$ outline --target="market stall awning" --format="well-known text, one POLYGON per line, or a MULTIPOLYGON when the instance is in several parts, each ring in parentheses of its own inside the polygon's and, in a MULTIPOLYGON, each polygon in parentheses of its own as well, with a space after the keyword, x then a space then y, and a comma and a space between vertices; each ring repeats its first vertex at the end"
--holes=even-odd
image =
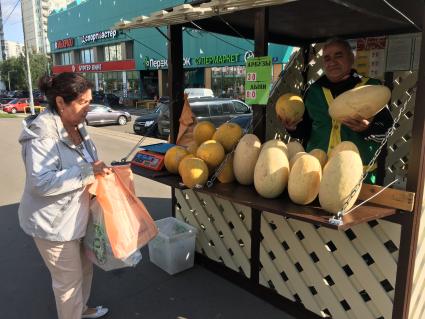
POLYGON ((178 24, 193 28, 197 28, 218 33, 253 39, 256 8, 269 6, 269 40, 274 43, 291 44, 298 44, 318 42, 333 36, 339 36, 347 38, 417 32, 422 29, 422 0, 416 0, 319 0, 213 0, 211 1, 197 1, 152 13, 150 16, 139 16, 130 21, 124 21, 116 24, 117 29, 125 29, 151 27, 178 24))

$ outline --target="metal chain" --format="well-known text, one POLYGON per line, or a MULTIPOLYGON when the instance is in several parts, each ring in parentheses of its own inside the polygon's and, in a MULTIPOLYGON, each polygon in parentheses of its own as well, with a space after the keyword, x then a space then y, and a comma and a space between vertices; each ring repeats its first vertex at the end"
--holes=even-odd
POLYGON ((343 205, 342 209, 338 212, 336 217, 340 219, 346 214, 346 210, 350 202, 353 198, 361 186, 363 182, 366 178, 372 167, 375 163, 383 148, 387 142, 389 138, 393 135, 396 129, 396 125, 399 121, 412 97, 414 94, 414 92, 409 93, 409 91, 415 91, 416 86, 405 92, 409 97, 403 104, 399 111, 399 112, 396 118, 393 122, 393 124, 387 132, 379 147, 376 151, 373 157, 369 162, 367 168, 362 177, 353 189, 347 198, 343 205))

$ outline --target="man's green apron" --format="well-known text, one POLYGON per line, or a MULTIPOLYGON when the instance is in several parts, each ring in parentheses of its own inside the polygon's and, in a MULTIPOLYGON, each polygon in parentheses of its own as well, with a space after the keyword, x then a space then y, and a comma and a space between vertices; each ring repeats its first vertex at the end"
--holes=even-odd
MULTIPOLYGON (((379 144, 373 141, 366 141, 360 134, 353 131, 339 122, 334 120, 329 116, 328 109, 328 105, 334 100, 330 90, 313 83, 308 91, 308 94, 305 103, 306 108, 309 115, 312 120, 312 128, 311 135, 306 148, 307 152, 317 148, 321 149, 328 153, 338 144, 342 141, 351 141, 358 147, 364 166, 365 171, 367 166, 378 148, 379 144)), ((370 172, 365 180, 365 183, 376 184, 376 177, 377 167, 376 162, 372 167, 370 172)), ((379 81, 363 77, 361 81, 356 87, 368 84, 380 84, 379 81)))

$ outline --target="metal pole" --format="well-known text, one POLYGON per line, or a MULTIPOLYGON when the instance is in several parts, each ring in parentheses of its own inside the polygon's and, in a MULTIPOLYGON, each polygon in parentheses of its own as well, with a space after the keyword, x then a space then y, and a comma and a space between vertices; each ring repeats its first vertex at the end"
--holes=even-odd
POLYGON ((10 71, 8 71, 8 83, 9 93, 11 91, 10 84, 10 71))
POLYGON ((34 106, 34 102, 32 88, 32 82, 30 66, 29 54, 28 45, 26 40, 25 27, 24 15, 23 10, 23 3, 21 0, 21 7, 22 23, 24 39, 25 54, 26 60, 27 71, 28 91, 29 89, 30 106, 31 114, 34 115, 35 113, 34 106))

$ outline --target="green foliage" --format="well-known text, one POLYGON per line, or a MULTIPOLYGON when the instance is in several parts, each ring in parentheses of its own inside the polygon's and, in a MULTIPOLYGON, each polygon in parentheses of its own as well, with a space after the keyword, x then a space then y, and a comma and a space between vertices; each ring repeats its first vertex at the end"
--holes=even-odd
MULTIPOLYGON (((28 87, 26 71, 26 63, 25 58, 22 54, 21 56, 15 58, 11 58, 0 63, 0 69, 1 77, 5 84, 7 89, 9 89, 8 82, 9 77, 10 79, 10 90, 28 90, 28 87)), ((41 76, 47 73, 48 67, 50 62, 50 58, 43 54, 34 54, 30 53, 30 59, 31 73, 33 89, 36 89, 38 80, 41 76)))

